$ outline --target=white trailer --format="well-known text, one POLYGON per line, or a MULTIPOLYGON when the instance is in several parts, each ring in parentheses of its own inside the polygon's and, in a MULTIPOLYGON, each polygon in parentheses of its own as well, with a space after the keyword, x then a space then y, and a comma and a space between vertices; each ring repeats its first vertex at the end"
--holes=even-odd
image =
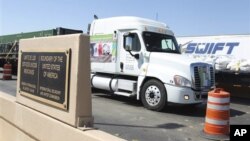
POLYGON ((130 97, 136 97, 137 100, 141 100, 144 106, 149 109, 158 111, 163 109, 167 104, 167 102, 182 104, 193 104, 202 103, 207 97, 207 92, 214 87, 214 69, 212 65, 186 57, 180 53, 178 45, 172 31, 167 28, 166 24, 159 22, 147 19, 135 17, 112 17, 114 18, 97 19, 92 22, 89 33, 91 37, 91 47, 90 51, 91 57, 91 81, 92 87, 111 91, 116 95, 120 95, 130 97))
POLYGON ((231 56, 238 59, 245 59, 250 60, 250 54, 249 56, 250 48, 250 35, 222 35, 218 36, 203 36, 179 37, 177 38, 178 42, 179 43, 180 43, 184 51, 184 53, 188 54, 199 55, 209 55, 220 56, 222 55, 231 56))
POLYGON ((234 96, 250 98, 250 54, 249 56, 250 48, 250 33, 245 35, 227 35, 213 36, 179 37, 177 39, 179 44, 181 44, 183 53, 189 56, 200 60, 204 60, 209 62, 215 65, 216 72, 216 76, 215 78, 217 86, 225 88, 231 92, 234 96))

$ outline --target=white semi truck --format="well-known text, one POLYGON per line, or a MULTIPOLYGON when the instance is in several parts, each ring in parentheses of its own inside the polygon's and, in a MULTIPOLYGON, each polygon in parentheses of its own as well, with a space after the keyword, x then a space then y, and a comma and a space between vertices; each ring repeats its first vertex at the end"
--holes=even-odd
POLYGON ((147 19, 135 17, 111 17, 113 18, 96 19, 92 22, 89 33, 91 37, 91 47, 90 51, 91 57, 91 83, 93 88, 96 88, 110 91, 114 94, 130 97, 136 97, 137 100, 141 100, 144 106, 149 109, 159 111, 163 109, 167 104, 168 102, 182 104, 193 104, 202 103, 207 97, 207 92, 214 87, 214 69, 212 65, 186 57, 180 53, 178 45, 173 32, 163 23, 147 19))

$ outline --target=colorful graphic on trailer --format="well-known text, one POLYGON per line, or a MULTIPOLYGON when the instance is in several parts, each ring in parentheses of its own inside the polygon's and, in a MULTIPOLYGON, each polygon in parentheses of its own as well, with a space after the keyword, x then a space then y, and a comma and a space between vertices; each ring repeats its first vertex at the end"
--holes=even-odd
POLYGON ((90 52, 91 62, 109 63, 115 62, 116 60, 116 52, 117 44, 116 40, 113 39, 113 34, 108 34, 104 35, 99 35, 91 36, 91 41, 90 52))

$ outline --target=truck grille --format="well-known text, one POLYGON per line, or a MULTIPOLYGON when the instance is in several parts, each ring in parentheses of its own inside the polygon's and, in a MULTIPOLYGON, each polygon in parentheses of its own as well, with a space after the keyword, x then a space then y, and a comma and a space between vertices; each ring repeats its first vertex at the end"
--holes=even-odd
POLYGON ((196 90, 206 89, 210 89, 214 84, 215 80, 214 75, 214 70, 212 66, 204 65, 196 65, 198 66, 193 66, 193 88, 196 90))
POLYGON ((194 68, 194 88, 196 89, 200 89, 201 85, 199 74, 198 70, 198 66, 197 66, 195 67, 194 68))
POLYGON ((214 68, 212 67, 210 67, 210 72, 211 82, 211 86, 214 86, 215 84, 215 77, 214 68))

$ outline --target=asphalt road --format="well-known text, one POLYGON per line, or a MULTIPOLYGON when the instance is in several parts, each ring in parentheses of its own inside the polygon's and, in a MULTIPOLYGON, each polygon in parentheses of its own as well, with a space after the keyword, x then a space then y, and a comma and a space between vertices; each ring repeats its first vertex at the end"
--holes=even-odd
MULTIPOLYGON (((166 108, 163 112, 156 112, 145 109, 140 102, 133 99, 119 96, 115 96, 115 97, 108 95, 107 96, 108 92, 98 90, 94 90, 92 94, 92 101, 94 121, 94 127, 119 137, 132 141, 204 141, 208 140, 200 136, 200 133, 204 127, 206 105, 201 105, 194 107, 189 106, 171 105, 166 108)), ((232 98, 231 100, 230 109, 231 107, 230 114, 231 112, 230 124, 250 124, 250 99, 246 99, 232 98)), ((15 96, 16 90, 16 80, 9 80, 5 81, 0 79, 0 91, 8 93, 15 96)))
MULTIPOLYGON (((201 105, 193 107, 189 106, 171 105, 166 108, 163 112, 158 112, 150 111, 144 108, 140 102, 124 97, 118 97, 120 96, 113 97, 102 94, 107 92, 98 91, 100 92, 93 92, 93 110, 95 121, 95 127, 110 133, 132 141, 199 141, 207 140, 200 136, 201 131, 204 127, 205 113, 206 109, 206 105, 201 105)), ((230 120, 230 124, 250 124, 250 100, 246 100, 242 99, 232 98, 231 108, 230 112, 231 116, 230 120)))

